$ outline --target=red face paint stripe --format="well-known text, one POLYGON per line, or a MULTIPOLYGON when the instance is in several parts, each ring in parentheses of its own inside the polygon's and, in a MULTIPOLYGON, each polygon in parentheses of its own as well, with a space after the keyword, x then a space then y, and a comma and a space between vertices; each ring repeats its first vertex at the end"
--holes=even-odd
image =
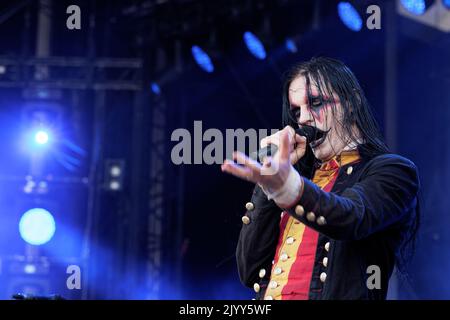
POLYGON ((318 110, 316 110, 312 109, 312 113, 314 117, 318 123, 323 123, 325 118, 325 111, 327 111, 332 107, 329 105, 324 105, 318 110))

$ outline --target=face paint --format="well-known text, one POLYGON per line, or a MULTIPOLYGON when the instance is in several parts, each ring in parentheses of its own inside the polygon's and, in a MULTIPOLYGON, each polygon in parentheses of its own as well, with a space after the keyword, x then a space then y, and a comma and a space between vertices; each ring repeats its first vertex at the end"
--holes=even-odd
MULTIPOLYGON (((342 152, 341 146, 350 149, 360 145, 365 152, 372 155, 389 152, 380 131, 379 127, 361 87, 355 76, 348 67, 341 62, 330 58, 318 57, 295 65, 287 72, 283 85, 283 93, 282 97, 283 107, 282 119, 283 126, 289 125, 293 127, 311 126, 318 130, 330 129, 327 135, 327 141, 313 149, 315 158, 325 161, 331 156, 342 152), (331 108, 325 107, 316 110, 307 108, 311 105, 307 98, 317 96, 323 98, 327 96, 331 98, 331 108)), ((308 154, 300 163, 301 167, 309 168, 313 160, 312 155, 308 154)))
POLYGON ((310 109, 313 114, 313 115, 317 122, 322 123, 325 121, 325 115, 332 112, 331 108, 333 103, 336 104, 336 100, 325 96, 322 99, 321 97, 317 95, 318 96, 311 96, 309 99, 310 103, 310 109))
POLYGON ((325 105, 321 100, 320 97, 314 97, 310 98, 311 102, 309 108, 313 114, 313 115, 317 122, 322 123, 324 122, 326 109, 329 109, 329 105, 325 105))
POLYGON ((330 159, 344 148, 346 144, 340 136, 343 131, 340 119, 341 117, 341 106, 338 99, 334 95, 331 97, 325 96, 321 97, 319 88, 314 84, 308 87, 304 76, 300 76, 291 82, 289 89, 289 102, 297 123, 301 126, 309 125, 314 127, 322 132, 322 136, 310 144, 316 157, 317 158, 324 161, 330 159))

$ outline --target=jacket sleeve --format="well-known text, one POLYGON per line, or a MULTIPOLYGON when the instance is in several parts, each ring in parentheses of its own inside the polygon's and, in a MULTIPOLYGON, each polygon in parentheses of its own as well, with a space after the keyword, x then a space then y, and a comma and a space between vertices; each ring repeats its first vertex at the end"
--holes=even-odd
POLYGON ((247 210, 246 215, 249 219, 249 223, 242 226, 237 246, 236 253, 237 263, 239 275, 241 282, 248 287, 252 287, 254 283, 259 281, 259 270, 262 268, 266 269, 266 274, 269 275, 274 257, 279 233, 279 229, 280 215, 282 211, 271 199, 270 202, 260 187, 256 186, 253 192, 251 202, 254 206, 253 210, 247 210))
POLYGON ((360 240, 388 227, 403 218, 416 206, 417 196, 419 188, 419 181, 417 169, 411 161, 397 155, 381 155, 371 160, 366 166, 358 182, 351 187, 346 189, 339 195, 332 192, 326 192, 307 179, 303 179, 304 185, 299 201, 290 207, 287 211, 303 223, 321 233, 335 240, 360 240))

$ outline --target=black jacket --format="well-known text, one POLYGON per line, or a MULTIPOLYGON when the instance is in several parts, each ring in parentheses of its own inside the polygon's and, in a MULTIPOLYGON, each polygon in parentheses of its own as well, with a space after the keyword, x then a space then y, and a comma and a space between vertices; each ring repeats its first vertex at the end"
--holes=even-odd
MULTIPOLYGON (((331 192, 323 191, 308 179, 304 179, 303 193, 297 205, 303 206, 305 213, 301 216, 296 215, 294 206, 286 211, 307 226, 319 232, 319 236, 309 295, 309 299, 386 299, 388 282, 393 270, 398 252, 415 218, 419 182, 417 168, 410 160, 394 154, 384 154, 372 158, 364 157, 357 163, 341 167, 331 192), (381 289, 369 289, 366 282, 371 273, 367 273, 367 268, 372 265, 379 266, 381 273, 381 289), (326 220, 326 224, 321 226, 306 219, 307 212, 314 212, 316 216, 323 216, 326 220), (321 272, 326 272, 326 282, 319 280, 321 272), (326 268, 322 262, 324 257, 329 257, 326 268), (324 245, 330 243, 327 252, 324 245), (347 170, 350 165, 353 170, 347 170)), ((261 290, 256 296, 257 300, 263 296, 268 282, 278 240, 280 216, 282 210, 273 201, 269 201, 260 188, 255 187, 251 201, 254 205, 254 209, 246 213, 250 222, 242 226, 236 253, 239 273, 242 283, 252 288, 255 282, 259 283, 261 290), (263 279, 258 276, 260 268, 267 271, 263 279)))

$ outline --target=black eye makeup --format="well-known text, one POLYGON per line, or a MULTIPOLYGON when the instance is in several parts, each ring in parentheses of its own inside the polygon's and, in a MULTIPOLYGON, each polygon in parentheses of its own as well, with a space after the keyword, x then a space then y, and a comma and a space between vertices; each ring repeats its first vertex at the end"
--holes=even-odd
POLYGON ((315 109, 321 108, 323 106, 328 103, 331 103, 335 100, 326 97, 316 96, 311 96, 309 100, 310 102, 310 108, 315 109))
MULTIPOLYGON (((323 98, 320 96, 311 96, 309 100, 309 106, 308 108, 312 111, 316 112, 320 110, 325 104, 331 102, 331 100, 329 99, 323 98)), ((290 107, 290 111, 291 117, 292 119, 298 122, 301 114, 301 108, 297 106, 291 105, 290 107)))
POLYGON ((317 97, 312 97, 311 100, 311 108, 318 108, 322 106, 324 102, 322 99, 323 98, 317 97))

